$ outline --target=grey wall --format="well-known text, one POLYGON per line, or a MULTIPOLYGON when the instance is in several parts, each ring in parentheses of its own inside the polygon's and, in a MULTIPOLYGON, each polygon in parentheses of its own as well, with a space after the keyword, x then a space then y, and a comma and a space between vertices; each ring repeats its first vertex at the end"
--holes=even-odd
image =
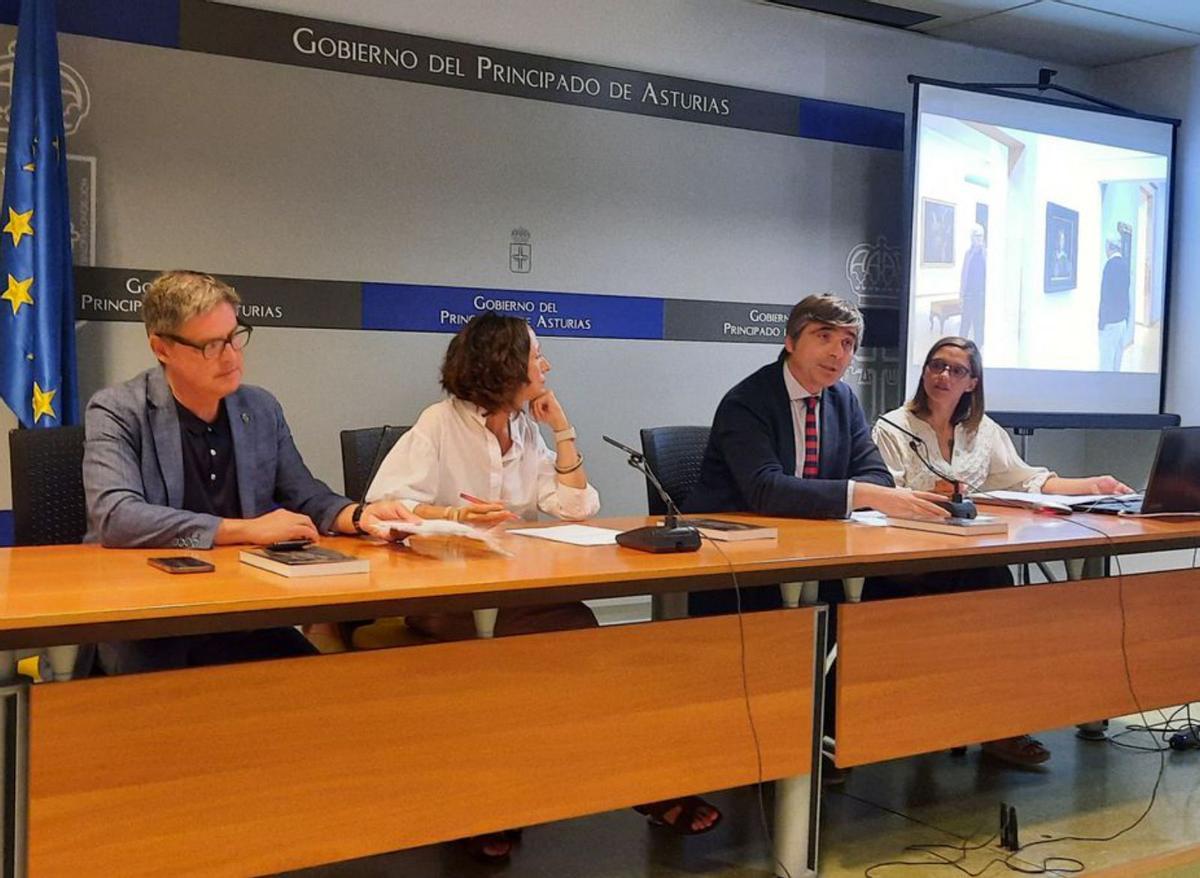
MULTIPOLYGON (((816 289, 851 295, 843 267, 850 247, 884 233, 898 244, 904 217, 902 155, 896 153, 64 35, 61 54, 89 83, 93 106, 68 151, 97 158, 97 265, 200 268, 218 273, 390 281, 789 303, 816 289), (532 231, 536 272, 521 277, 507 271, 507 236, 518 225, 532 231)), ((1038 62, 912 34, 737 0, 618 0, 602 4, 577 0, 396 4, 379 1, 342 4, 339 18, 373 26, 902 111, 911 103, 907 73, 965 79, 1031 79, 1038 62)), ((598 439, 602 431, 635 440, 639 426, 707 422, 723 390, 775 353, 772 347, 744 344, 546 339, 553 382, 578 428, 589 470, 610 515, 644 510, 643 485, 598 439)), ((448 336, 432 334, 275 329, 260 329, 250 350, 247 380, 270 387, 282 400, 302 451, 315 472, 337 487, 341 482, 336 430, 375 423, 408 423, 437 396, 436 368, 448 336)), ((80 373, 84 395, 152 364, 139 325, 90 323, 80 328, 80 373)), ((1083 435, 1035 436, 1033 459, 1078 473, 1086 450, 1083 435)), ((895 403, 889 352, 868 352, 866 392, 880 405, 895 403)), ((330 14, 327 3, 297 1, 249 5, 317 16, 330 14)), ((8 506, 7 459, 0 459, 0 509, 8 506)), ((1067 70, 1062 81, 1082 86, 1083 75, 1067 70)))

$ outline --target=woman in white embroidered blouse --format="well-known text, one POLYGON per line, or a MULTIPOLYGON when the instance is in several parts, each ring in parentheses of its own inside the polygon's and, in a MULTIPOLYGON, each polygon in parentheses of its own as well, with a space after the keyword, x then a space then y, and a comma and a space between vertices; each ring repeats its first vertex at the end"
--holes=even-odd
MULTIPOLYGON (((539 512, 573 521, 594 516, 600 508, 599 494, 588 482, 572 425, 545 378, 551 367, 526 320, 488 313, 476 316, 450 341, 440 375, 448 398, 427 408, 385 457, 365 496, 400 500, 420 517, 453 520, 487 526, 516 516, 535 521, 539 512), (555 451, 550 451, 537 426, 544 423, 554 433, 555 451), (484 501, 465 503, 462 494, 484 501)), ((596 618, 585 604, 574 603, 500 609, 495 628, 495 636, 597 626, 596 618)), ((699 797, 691 796, 637 807, 655 823, 685 835, 708 831, 720 820, 720 812, 699 797)), ((472 613, 451 613, 406 618, 408 627, 441 640, 466 639, 476 636, 472 613)), ((512 832, 491 834, 466 840, 473 853, 487 861, 502 861, 511 854, 512 832)))
MULTIPOLYGON (((983 364, 976 343, 961 337, 946 337, 935 343, 925 358, 921 382, 911 401, 879 419, 872 435, 897 485, 917 490, 951 492, 953 486, 934 475, 921 459, 923 455, 932 468, 961 483, 963 491, 1016 490, 1038 493, 1084 494, 1129 492, 1129 488, 1110 475, 1081 478, 1063 478, 1043 467, 1032 467, 1019 457, 1008 434, 984 413, 983 364), (920 441, 902 433, 902 429, 916 435, 920 441)), ((962 572, 952 571, 893 581, 871 591, 871 597, 935 594, 1012 585, 1012 579, 1006 567, 962 572)), ((1038 765, 1050 759, 1050 750, 1028 734, 983 743, 984 753, 1020 767, 1038 765)))
POLYGON ((919 443, 880 419, 874 427, 873 437, 898 486, 928 491, 949 489, 920 461, 923 455, 933 468, 962 483, 964 491, 1015 490, 1036 493, 1071 494, 1106 494, 1131 492, 1128 487, 1110 475, 1065 479, 1045 468, 1031 466, 1021 459, 1007 433, 984 413, 983 370, 980 352, 972 341, 959 337, 946 337, 935 343, 926 356, 921 383, 911 401, 883 417, 925 440, 919 443))

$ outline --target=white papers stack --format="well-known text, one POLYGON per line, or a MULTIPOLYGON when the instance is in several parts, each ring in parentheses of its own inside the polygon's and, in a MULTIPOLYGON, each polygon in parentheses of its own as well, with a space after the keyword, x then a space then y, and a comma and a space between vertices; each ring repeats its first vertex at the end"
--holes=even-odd
POLYGON ((380 537, 392 539, 403 536, 414 534, 446 536, 458 536, 480 538, 481 532, 464 523, 454 521, 437 519, 424 519, 414 522, 403 520, 388 520, 378 522, 373 528, 380 537))
POLYGON ((1070 495, 1021 492, 1017 491, 996 490, 969 495, 976 503, 1012 506, 1035 509, 1043 508, 1061 512, 1066 512, 1093 504, 1099 501, 1113 499, 1130 499, 1131 495, 1102 494, 1086 495, 1070 495))
POLYGON ((619 531, 583 525, 563 525, 559 526, 511 529, 506 533, 543 539, 580 546, 615 545, 619 531))

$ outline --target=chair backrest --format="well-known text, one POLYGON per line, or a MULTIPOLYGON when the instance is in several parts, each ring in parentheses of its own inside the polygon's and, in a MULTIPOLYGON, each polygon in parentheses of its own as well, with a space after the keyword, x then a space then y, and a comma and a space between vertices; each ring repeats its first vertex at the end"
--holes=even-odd
POLYGON ((411 428, 407 426, 381 426, 340 431, 345 496, 356 501, 362 500, 383 460, 399 438, 411 428))
POLYGON ((10 430, 9 436, 14 535, 15 545, 48 545, 81 543, 87 528, 86 505, 82 476, 84 429, 81 425, 55 428, 10 430))
MULTIPOLYGON (((698 481, 704 452, 708 443, 710 428, 699 426, 672 426, 668 427, 645 428, 640 431, 642 449, 649 467, 662 483, 666 491, 677 506, 682 506, 698 481)), ((647 481, 648 510, 651 515, 665 514, 667 509, 655 488, 647 481)))

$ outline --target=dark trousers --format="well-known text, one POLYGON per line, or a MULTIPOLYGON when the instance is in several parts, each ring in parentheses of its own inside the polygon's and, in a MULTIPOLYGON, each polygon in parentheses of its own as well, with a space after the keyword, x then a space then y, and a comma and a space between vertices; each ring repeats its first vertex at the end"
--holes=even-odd
POLYGON ((293 628, 282 627, 258 630, 159 638, 99 644, 97 651, 100 668, 108 675, 114 675, 225 664, 277 658, 285 658, 317 655, 318 651, 303 635, 293 628))
POLYGON ((984 304, 983 295, 977 296, 964 296, 962 302, 962 310, 959 335, 973 341, 982 348, 985 339, 984 312, 984 304))
MULTIPOLYGON (((590 609, 581 602, 509 608, 500 609, 493 633, 495 637, 500 637, 543 632, 574 630, 598 627, 598 622, 590 609)), ((405 623, 409 628, 434 639, 442 641, 467 640, 477 637, 473 612, 459 612, 405 617, 405 623)))

